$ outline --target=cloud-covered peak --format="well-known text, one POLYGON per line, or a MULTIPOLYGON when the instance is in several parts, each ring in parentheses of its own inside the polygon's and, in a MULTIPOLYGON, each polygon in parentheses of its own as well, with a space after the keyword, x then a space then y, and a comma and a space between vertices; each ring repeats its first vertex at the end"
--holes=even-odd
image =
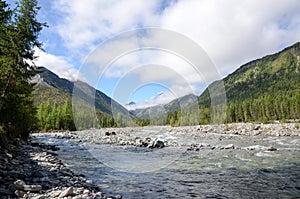
POLYGON ((125 105, 125 107, 126 109, 132 111, 130 110, 142 109, 155 106, 157 105, 161 105, 166 104, 177 98, 175 95, 170 92, 161 92, 163 91, 159 92, 158 91, 157 95, 153 96, 149 99, 144 101, 133 103, 129 103, 125 105))

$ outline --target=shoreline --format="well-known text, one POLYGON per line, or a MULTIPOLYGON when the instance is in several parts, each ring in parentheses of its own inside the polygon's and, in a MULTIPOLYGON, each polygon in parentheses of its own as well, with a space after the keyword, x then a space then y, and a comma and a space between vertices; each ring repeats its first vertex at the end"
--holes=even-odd
POLYGON ((111 131, 112 132, 126 133, 135 130, 147 128, 157 128, 166 129, 169 131, 173 130, 178 131, 183 130, 189 133, 193 131, 197 131, 200 133, 218 133, 225 134, 248 135, 252 135, 275 136, 300 136, 300 121, 296 122, 282 123, 279 122, 275 123, 253 123, 249 122, 245 123, 238 123, 216 124, 207 124, 191 126, 169 126, 171 125, 163 126, 145 126, 139 127, 141 126, 133 127, 113 127, 101 128, 97 129, 95 128, 83 130, 75 131, 69 131, 61 130, 63 131, 40 132, 36 132, 32 134, 52 133, 56 134, 69 132, 70 133, 74 133, 83 131, 96 130, 103 130, 107 132, 111 131))
POLYGON ((14 149, 14 153, 9 153, 8 151, 1 148, 0 155, 1 158, 0 163, 0 198, 30 198, 34 199, 61 198, 70 197, 76 199, 83 198, 112 199, 123 198, 119 195, 115 196, 108 196, 104 193, 100 191, 102 189, 91 181, 86 179, 84 175, 76 173, 72 170, 59 159, 56 156, 58 155, 54 152, 60 149, 51 145, 47 145, 29 141, 28 143, 20 143, 19 147, 14 149))
POLYGON ((162 148, 166 146, 188 146, 198 141, 202 138, 211 137, 218 135, 219 137, 246 136, 274 136, 278 137, 287 136, 300 136, 300 130, 299 123, 267 124, 243 123, 230 123, 232 124, 208 125, 186 126, 173 127, 169 126, 154 126, 136 127, 114 128, 91 129, 79 131, 71 131, 47 133, 38 133, 34 135, 48 135, 63 139, 73 139, 79 142, 95 144, 125 145, 140 146, 151 148, 162 148), (185 138, 184 142, 181 141, 185 138))

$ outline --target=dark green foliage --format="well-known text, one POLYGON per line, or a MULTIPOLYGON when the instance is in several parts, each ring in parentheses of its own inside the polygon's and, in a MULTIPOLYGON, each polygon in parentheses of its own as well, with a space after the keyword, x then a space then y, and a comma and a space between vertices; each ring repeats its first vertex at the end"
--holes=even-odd
POLYGON ((99 121, 99 127, 105 127, 103 128, 112 127, 116 127, 118 126, 116 121, 115 120, 111 115, 98 111, 96 113, 98 121, 99 121))
POLYGON ((65 130, 75 130, 75 126, 73 120, 72 112, 72 108, 70 102, 66 101, 64 105, 58 105, 57 103, 51 104, 49 100, 47 103, 40 104, 38 108, 37 115, 39 122, 38 126, 41 131, 65 130))
MULTIPOLYGON (((242 101, 232 101, 227 103, 226 112, 226 119, 223 121, 229 123, 242 122, 262 122, 264 123, 273 122, 276 120, 284 121, 291 120, 296 120, 300 118, 300 92, 288 92, 284 94, 272 95, 265 94, 257 98, 249 98, 242 101)), ((139 119, 137 123, 139 126, 149 125, 149 123, 155 125, 165 125, 178 126, 206 124, 212 123, 211 122, 212 109, 204 106, 203 106, 198 109, 183 110, 186 114, 182 115, 181 111, 173 111, 166 114, 157 117, 144 119, 139 119)), ((222 115, 216 115, 223 117, 222 115)))
POLYGON ((236 71, 230 75, 225 78, 224 81, 228 101, 240 101, 244 100, 248 98, 257 98, 264 94, 268 94, 272 95, 283 94, 287 91, 299 91, 300 85, 300 80, 299 75, 300 71, 299 61, 300 43, 298 43, 288 48, 279 53, 272 55, 267 56, 263 58, 249 63, 242 66, 236 71))
POLYGON ((274 95, 263 95, 257 98, 250 98, 240 102, 230 102, 227 108, 227 122, 271 122, 275 120, 282 120, 280 121, 289 120, 295 120, 300 118, 300 92, 290 92, 290 93, 274 95))
POLYGON ((28 82, 36 73, 36 68, 33 62, 35 58, 34 55, 34 48, 40 48, 42 44, 37 40, 40 31, 45 24, 40 23, 35 19, 39 8, 36 0, 20 0, 17 4, 17 8, 12 10, 9 9, 5 1, 0 0, 0 84, 0 124, 3 128, 5 132, 5 136, 13 138, 18 137, 26 138, 29 132, 35 128, 36 114, 32 101, 32 85, 28 82))
MULTIPOLYGON (((81 108, 82 111, 78 111, 75 116, 76 126, 75 126, 71 103, 67 100, 62 106, 56 103, 57 102, 51 103, 49 99, 46 103, 41 103, 38 107, 37 113, 37 117, 39 121, 38 126, 38 131, 47 131, 74 130, 78 129, 79 130, 85 129, 93 127, 95 128, 106 127, 117 127, 117 123, 112 116, 103 112, 99 111, 96 112, 96 119, 89 112, 85 112, 87 110, 87 105, 83 103, 82 104, 78 104, 77 108, 81 108)), ((118 122, 123 122, 122 120, 118 122)))
POLYGON ((71 99, 70 95, 56 88, 54 88, 44 84, 39 84, 39 83, 34 86, 33 94, 34 98, 34 104, 37 108, 40 104, 47 102, 49 99, 51 102, 52 103, 56 103, 59 105, 63 105, 67 99, 68 100, 70 101, 71 99))

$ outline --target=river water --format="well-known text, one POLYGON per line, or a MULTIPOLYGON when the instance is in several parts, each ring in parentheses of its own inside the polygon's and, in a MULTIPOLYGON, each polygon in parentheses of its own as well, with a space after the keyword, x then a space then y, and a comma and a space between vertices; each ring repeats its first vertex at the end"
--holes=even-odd
MULTIPOLYGON (((126 198, 300 198, 300 137, 292 137, 232 136, 227 138, 222 134, 216 134, 201 138, 201 143, 215 147, 203 147, 198 151, 194 150, 188 151, 186 147, 166 147, 162 149, 150 149, 142 147, 126 146, 116 146, 84 143, 69 139, 63 139, 47 134, 39 134, 32 137, 36 141, 55 145, 61 148, 57 152, 60 159, 74 170, 85 175, 89 179, 101 187, 103 192, 114 195, 119 194, 126 198), (236 149, 221 149, 217 146, 230 144, 234 145, 236 149), (271 146, 279 150, 273 151, 265 150, 271 146)), ((137 132, 140 136, 150 132, 149 131, 137 132)))

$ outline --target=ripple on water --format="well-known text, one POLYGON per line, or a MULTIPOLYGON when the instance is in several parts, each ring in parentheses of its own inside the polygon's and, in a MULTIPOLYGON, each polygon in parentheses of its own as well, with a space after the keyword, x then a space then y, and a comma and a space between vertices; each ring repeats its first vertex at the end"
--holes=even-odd
MULTIPOLYGON (((114 194, 120 194, 127 198, 298 198, 300 195, 300 165, 299 150, 285 150, 285 148, 290 148, 297 149, 298 141, 291 142, 293 138, 287 138, 287 143, 291 143, 290 145, 277 151, 266 152, 264 148, 257 148, 253 150, 245 150, 241 149, 233 150, 204 150, 197 152, 176 151, 176 147, 169 151, 159 150, 150 150, 145 148, 127 147, 113 147, 106 145, 91 145, 91 149, 93 149, 100 154, 101 158, 97 159, 83 145, 79 145, 73 141, 66 142, 62 139, 57 139, 53 138, 50 142, 56 144, 62 149, 58 152, 59 158, 70 165, 79 172, 84 174, 100 186, 104 192, 114 194), (117 169, 106 164, 103 164, 107 158, 115 157, 115 161, 126 162, 134 166, 147 164, 153 167, 157 163, 153 160, 167 159, 170 154, 177 154, 174 160, 157 170, 153 170, 143 173, 135 173, 117 169)), ((275 139, 257 140, 258 146, 271 146, 270 141, 275 139)), ((244 141, 242 146, 254 146, 252 141, 250 144, 244 141)), ((43 138, 43 142, 47 142, 47 138, 43 138)))

